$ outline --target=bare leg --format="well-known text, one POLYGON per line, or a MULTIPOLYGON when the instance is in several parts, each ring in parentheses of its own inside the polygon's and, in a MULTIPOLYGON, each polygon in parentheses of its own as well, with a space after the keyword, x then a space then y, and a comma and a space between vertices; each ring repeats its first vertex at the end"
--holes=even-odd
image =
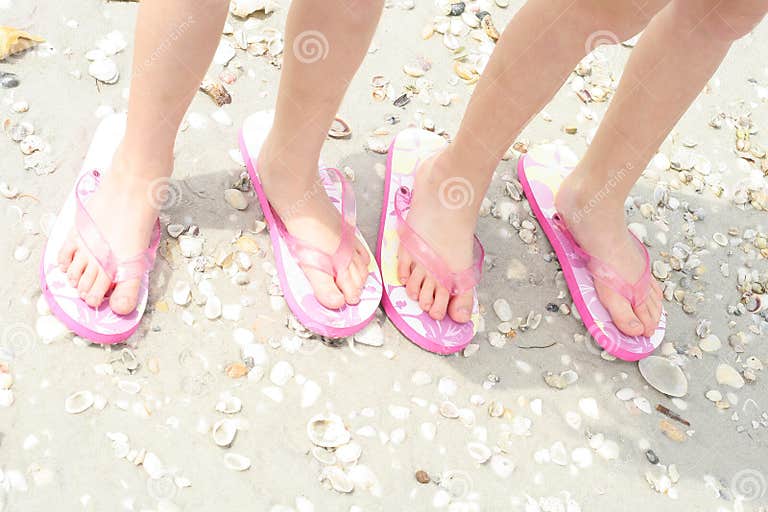
MULTIPOLYGON (((472 240, 480 205, 499 160, 532 116, 548 102, 580 59, 584 56, 590 35, 599 30, 611 30, 620 39, 627 39, 642 29, 653 14, 666 4, 666 0, 648 1, 641 11, 635 2, 600 0, 529 0, 507 26, 474 93, 454 142, 450 147, 424 165, 428 167, 418 173, 409 221, 446 260, 456 270, 469 267, 472 257, 472 240), (474 201, 465 208, 453 209, 445 207, 439 193, 441 184, 459 176, 469 181, 474 201), (452 230, 437 230, 430 228, 437 225, 452 225, 452 230)), ((436 319, 443 318, 446 312, 457 322, 467 322, 471 316, 472 291, 453 297, 401 247, 398 272, 410 296, 436 319)))
MULTIPOLYGON (((321 148, 347 87, 367 51, 381 12, 383 0, 293 0, 288 18, 286 33, 286 51, 278 96, 274 126, 259 156, 260 177, 269 201, 292 235, 328 253, 334 253, 340 241, 341 217, 318 185, 317 164, 321 148)), ((357 251, 347 271, 339 274, 336 279, 316 269, 303 268, 319 302, 329 308, 340 308, 344 303, 355 304, 359 301, 361 289, 367 277, 368 253, 358 241, 357 251)))
MULTIPOLYGON (((228 2, 224 0, 165 0, 140 3, 126 135, 113 161, 113 167, 87 206, 118 258, 130 258, 147 247, 159 205, 154 201, 152 188, 171 174, 173 167, 173 148, 178 127, 213 56, 226 15, 228 2)), ((60 263, 89 306, 98 306, 111 286, 110 279, 84 247, 80 247, 74 235, 60 252, 60 263)), ((139 280, 131 280, 117 284, 110 298, 110 306, 116 313, 127 314, 136 308, 139 280)))
MULTIPOLYGON (((616 265, 631 282, 642 274, 644 261, 628 234, 624 216, 624 202, 632 187, 661 143, 703 88, 727 53, 732 43, 760 21, 768 8, 768 3, 760 0, 737 0, 726 2, 711 0, 675 0, 659 13, 649 25, 631 56, 613 101, 590 147, 572 175, 564 183, 556 200, 558 210, 564 215, 575 238, 591 253, 616 265)), ((634 308, 622 297, 603 285, 596 284, 597 293, 618 327, 629 335, 652 334, 660 319, 662 295, 656 281, 648 299, 634 308)))

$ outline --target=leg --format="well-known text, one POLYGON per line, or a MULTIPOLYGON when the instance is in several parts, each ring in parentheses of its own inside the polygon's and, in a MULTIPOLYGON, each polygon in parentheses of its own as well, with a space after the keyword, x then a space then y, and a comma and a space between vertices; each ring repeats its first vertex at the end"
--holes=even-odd
MULTIPOLYGON (((624 216, 624 201, 656 150, 714 73, 729 50, 731 43, 752 29, 762 18, 768 8, 768 4, 761 0, 734 0, 726 3, 713 0, 675 0, 656 16, 646 30, 630 58, 613 101, 591 145, 575 171, 563 185, 556 201, 558 209, 565 217, 576 239, 590 252, 607 261, 619 263, 626 279, 633 280, 640 276, 644 263, 627 232, 624 216)), ((661 291, 654 280, 652 293, 647 300, 633 309, 624 298, 604 286, 597 286, 598 294, 619 328, 629 335, 652 334, 658 323, 661 310, 661 291)))
MULTIPOLYGON (((155 188, 172 173, 173 165, 173 147, 180 122, 213 56, 226 15, 228 2, 223 0, 192 1, 188 0, 166 0, 142 3, 139 10, 126 135, 113 161, 113 167, 87 206, 118 258, 130 258, 147 247, 159 206, 152 198, 155 188)), ((59 258, 61 264, 88 304, 94 307, 100 305, 111 284, 110 279, 74 236, 63 248, 59 258)), ((135 308, 140 283, 137 279, 118 283, 110 298, 110 306, 116 313, 127 314, 135 308)))
MULTIPOLYGON (((639 2, 602 0, 529 0, 507 26, 473 95, 455 141, 449 148, 425 164, 428 168, 418 174, 409 221, 456 270, 468 267, 472 259, 472 240, 480 205, 498 162, 530 118, 548 102, 586 52, 586 43, 596 31, 607 29, 617 34, 618 39, 627 39, 642 29, 653 14, 665 4, 667 0, 653 0, 638 8, 639 2), (440 185, 458 176, 468 180, 473 200, 464 209, 448 209, 440 201, 440 185), (452 230, 433 230, 431 226, 452 225, 452 230)), ((398 272, 411 297, 436 319, 443 318, 446 312, 457 322, 466 322, 470 318, 472 302, 471 291, 453 298, 427 271, 413 261, 407 251, 400 249, 398 272)))
MULTIPOLYGON (((277 102, 275 123, 259 156, 260 174, 265 191, 273 207, 292 235, 328 253, 334 253, 340 241, 341 218, 324 193, 315 193, 318 189, 317 163, 322 145, 349 83, 367 51, 381 12, 384 0, 294 0, 290 9, 286 30, 287 48, 293 51, 286 51, 277 102)), ((340 308, 344 303, 355 304, 359 301, 360 292, 368 274, 369 253, 359 244, 347 272, 340 273, 334 282, 333 277, 311 268, 304 269, 319 302, 329 308, 340 308)))

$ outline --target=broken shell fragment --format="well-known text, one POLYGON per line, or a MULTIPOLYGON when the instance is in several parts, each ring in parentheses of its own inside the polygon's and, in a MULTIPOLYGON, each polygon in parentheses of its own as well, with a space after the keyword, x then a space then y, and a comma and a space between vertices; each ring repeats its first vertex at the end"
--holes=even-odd
POLYGON ((338 415, 332 414, 319 414, 312 417, 309 421, 307 427, 307 432, 311 442, 317 446, 328 448, 336 448, 349 442, 351 437, 342 420, 338 415))
POLYGON ((95 400, 93 393, 87 390, 77 392, 69 396, 65 401, 65 412, 72 414, 78 414, 83 412, 92 406, 95 400))
POLYGON ((0 26, 0 60, 4 59, 10 55, 14 55, 32 47, 37 44, 46 41, 42 37, 36 36, 24 31, 8 26, 0 26))
POLYGON ((339 117, 335 117, 328 132, 329 137, 336 139, 340 139, 345 138, 350 136, 352 132, 351 128, 347 122, 343 119, 339 117))
POLYGON ((232 102, 232 97, 220 80, 214 80, 209 78, 205 78, 200 85, 200 90, 210 97, 215 103, 219 107, 232 102))
POLYGON ((716 368, 716 379, 719 384, 726 385, 736 389, 740 389, 744 386, 745 382, 742 376, 730 365, 723 363, 716 368))
POLYGON ((672 397, 682 397, 687 393, 688 387, 687 379, 681 369, 666 358, 658 356, 650 356, 638 362, 638 367, 641 374, 648 384, 658 391, 672 397))

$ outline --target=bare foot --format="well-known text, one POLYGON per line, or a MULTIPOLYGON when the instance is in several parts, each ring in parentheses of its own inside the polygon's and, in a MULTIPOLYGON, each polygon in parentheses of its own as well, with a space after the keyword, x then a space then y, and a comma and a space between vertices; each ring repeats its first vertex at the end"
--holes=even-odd
MULTIPOLYGON (((469 182, 457 181, 458 174, 448 169, 444 162, 448 160, 445 150, 422 163, 415 177, 411 207, 407 215, 408 223, 444 260, 452 271, 462 271, 473 264, 473 240, 478 214, 474 204, 456 205, 446 198, 446 184, 458 183, 462 186, 470 187, 469 182)), ((398 254, 398 277, 406 287, 406 292, 411 299, 419 302, 420 308, 436 320, 442 320, 447 312, 451 319, 459 323, 468 322, 471 318, 473 303, 473 291, 469 290, 453 297, 448 290, 436 280, 424 266, 414 260, 406 249, 401 245, 398 254)), ((465 197, 475 196, 469 190, 465 197)))
MULTIPOLYGON (((623 279, 634 283, 642 274, 645 264, 644 258, 626 226, 622 202, 617 202, 610 199, 603 199, 595 205, 590 205, 590 200, 596 196, 596 192, 601 190, 600 186, 593 187, 583 181, 574 171, 562 184, 555 200, 557 210, 565 220, 574 238, 589 253, 613 266, 623 279)), ((656 280, 651 278, 651 289, 647 298, 633 308, 627 299, 600 282, 595 281, 595 288, 601 302, 609 313, 616 326, 624 333, 631 336, 645 335, 650 337, 658 326, 662 309, 662 292, 656 280)))
MULTIPOLYGON (((113 161, 113 166, 103 179, 98 189, 88 201, 86 207, 118 260, 134 257, 148 247, 153 227, 157 217, 159 205, 153 203, 151 188, 158 183, 151 176, 164 176, 172 164, 170 160, 158 165, 144 165, 137 171, 133 164, 120 156, 119 150, 113 161), (152 168, 160 169, 160 174, 152 174, 152 168)), ((98 307, 112 288, 111 279, 74 233, 61 249, 58 260, 62 270, 66 272, 71 284, 77 287, 81 297, 92 307, 98 307)), ((117 283, 109 298, 110 307, 116 314, 129 314, 136 308, 140 283, 139 278, 117 283)))
MULTIPOLYGON (((334 254, 339 247, 342 222, 341 216, 329 199, 318 176, 316 161, 285 152, 274 153, 271 149, 272 145, 269 136, 259 154, 258 165, 261 183, 272 207, 283 222, 291 235, 328 254, 334 254)), ((337 309, 346 304, 354 305, 360 302, 361 291, 368 276, 369 252, 355 236, 355 250, 348 268, 334 277, 314 268, 301 266, 319 303, 330 309, 337 309)))

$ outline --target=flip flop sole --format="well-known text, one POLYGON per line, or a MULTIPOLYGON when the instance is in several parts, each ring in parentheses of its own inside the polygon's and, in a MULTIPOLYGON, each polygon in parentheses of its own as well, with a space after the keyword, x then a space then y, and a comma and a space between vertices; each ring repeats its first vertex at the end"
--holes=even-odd
MULTIPOLYGON (((253 114, 245 120, 239 138, 240 148, 268 226, 278 278, 286 301, 289 307, 298 320, 311 331, 321 335, 336 338, 349 336, 359 331, 371 321, 381 301, 382 288, 379 268, 359 230, 355 234, 370 253, 369 272, 361 293, 360 302, 355 305, 346 305, 336 310, 326 308, 317 301, 311 286, 303 271, 291 253, 276 227, 276 221, 262 188, 256 167, 259 151, 272 125, 274 112, 265 111, 253 114)), ((323 180, 325 192, 338 210, 341 206, 341 185, 331 184, 330 180, 323 180)))
MULTIPOLYGON (((97 308, 89 307, 79 296, 78 290, 69 283, 66 273, 61 271, 58 262, 58 254, 74 228, 76 206, 74 186, 50 231, 41 261, 40 274, 42 292, 47 301, 52 312, 65 326, 78 335, 100 344, 113 344, 122 342, 137 330, 147 304, 149 281, 149 272, 145 273, 141 282, 137 307, 133 312, 127 315, 118 315, 111 310, 107 299, 97 308)), ((126 118, 120 114, 107 117, 100 123, 95 133, 78 177, 97 168, 103 176, 109 172, 113 156, 124 134, 126 118)), ((84 198, 93 193, 95 190, 85 194, 84 198)))
POLYGON ((575 306, 587 330, 601 348, 618 358, 628 361, 635 361, 650 355, 660 344, 664 338, 666 323, 666 312, 662 312, 659 325, 651 337, 626 335, 620 331, 611 320, 610 315, 598 298, 593 281, 586 267, 577 255, 568 239, 556 228, 552 217, 556 214, 554 199, 562 182, 574 168, 577 162, 577 156, 565 146, 552 144, 534 147, 518 161, 518 175, 530 205, 558 258, 575 306))
POLYGON ((447 142, 441 137, 432 133, 416 129, 407 129, 396 136, 389 149, 386 168, 384 202, 381 215, 376 257, 382 271, 384 290, 382 301, 383 307, 389 318, 404 336, 420 347, 430 352, 446 355, 460 351, 470 343, 476 332, 480 320, 478 299, 475 292, 471 321, 464 323, 457 323, 447 316, 442 320, 435 320, 422 310, 417 301, 412 300, 406 293, 405 287, 400 283, 397 273, 397 260, 399 241, 394 201, 397 189, 403 186, 412 189, 416 170, 422 161, 443 148, 447 142))

